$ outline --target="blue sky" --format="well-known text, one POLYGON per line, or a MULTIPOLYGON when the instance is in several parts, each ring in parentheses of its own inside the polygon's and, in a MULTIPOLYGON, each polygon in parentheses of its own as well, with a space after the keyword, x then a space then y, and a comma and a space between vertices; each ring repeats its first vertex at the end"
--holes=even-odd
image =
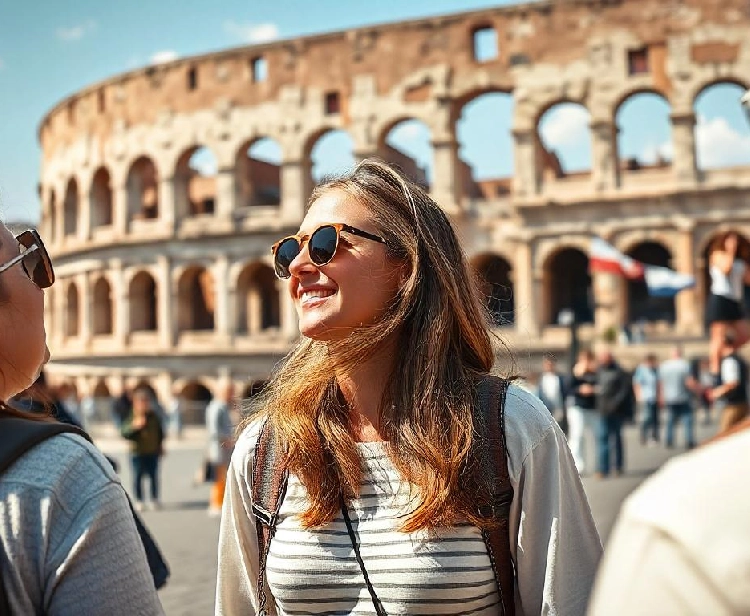
MULTIPOLYGON (((39 208, 36 192, 40 154, 36 136, 37 125, 44 114, 62 98, 91 83, 160 59, 196 54, 253 42, 424 16, 508 4, 500 0, 381 0, 374 2, 331 0, 287 0, 275 2, 168 0, 115 3, 87 0, 71 2, 4 0, 0 5, 0 215, 9 220, 37 220, 39 208)), ((509 130, 512 98, 501 95, 487 95, 467 106, 458 127, 462 157, 473 166, 478 177, 508 176, 513 172, 509 130)), ((700 123, 697 140, 705 152, 698 157, 707 166, 750 162, 750 130, 736 103, 736 91, 721 87, 707 93, 699 105, 700 123)), ((622 116, 628 120, 628 130, 622 133, 622 154, 654 160, 660 155, 667 158, 672 154, 666 113, 658 100, 637 100, 623 108, 622 116)), ((566 170, 587 169, 591 161, 586 111, 574 106, 559 106, 541 121, 544 141, 559 152, 566 170)), ((388 140, 430 167, 429 135, 424 127, 414 122, 397 126, 388 140)), ((350 161, 346 135, 332 135, 320 143, 315 154, 317 174, 331 172, 350 161)))

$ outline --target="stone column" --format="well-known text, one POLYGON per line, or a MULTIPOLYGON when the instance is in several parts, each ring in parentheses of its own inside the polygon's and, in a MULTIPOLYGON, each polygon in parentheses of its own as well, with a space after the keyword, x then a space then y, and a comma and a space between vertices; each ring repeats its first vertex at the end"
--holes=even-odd
POLYGON ((78 236, 80 240, 85 242, 90 240, 92 235, 92 212, 94 199, 93 188, 91 184, 87 190, 81 190, 80 215, 78 232, 78 236))
POLYGON ((515 327, 520 337, 534 336, 540 334, 539 320, 537 312, 537 304, 535 296, 535 278, 533 264, 532 238, 528 238, 516 244, 514 269, 515 275, 514 285, 515 297, 515 327))
POLYGON ((215 216, 223 221, 232 222, 232 216, 235 205, 235 171, 234 167, 225 168, 218 169, 215 181, 216 188, 215 203, 215 216))
POLYGON ((125 236, 127 232, 129 220, 128 205, 129 198, 128 191, 128 185, 127 180, 115 185, 113 178, 113 188, 112 192, 113 206, 113 226, 116 236, 121 237, 125 236))
POLYGON ((172 265, 170 257, 160 254, 157 258, 157 280, 158 290, 157 294, 158 300, 157 313, 159 337, 162 348, 167 349, 171 349, 174 347, 176 338, 176 319, 173 313, 174 298, 172 280, 172 265))
POLYGON ((687 113, 675 113, 671 114, 672 130, 672 137, 674 148, 674 156, 672 164, 672 168, 677 184, 680 188, 690 188, 695 186, 698 180, 698 174, 696 158, 695 130, 696 120, 695 115, 692 111, 687 113))
POLYGON ((592 175, 594 190, 598 192, 606 192, 616 189, 619 185, 619 177, 618 160, 616 148, 616 127, 614 123, 608 120, 592 121, 590 126, 592 135, 592 175))
POLYGON ((220 344, 224 344, 228 341, 230 329, 229 316, 228 270, 228 260, 226 254, 220 254, 216 259, 212 271, 215 281, 214 287, 215 291, 215 332, 220 344))
POLYGON ((93 335, 93 297, 89 273, 85 272, 76 276, 76 282, 80 291, 80 305, 81 309, 79 317, 80 321, 79 325, 80 329, 80 338, 84 346, 88 347, 91 343, 93 335))
POLYGON ((521 198, 528 198, 538 194, 540 185, 539 179, 540 175, 540 169, 538 169, 537 150, 537 137, 534 128, 514 129, 512 133, 514 142, 514 163, 513 196, 521 198))
POLYGON ((117 345, 123 347, 126 345, 129 333, 129 295, 122 260, 112 260, 110 268, 112 273, 113 287, 114 315, 115 319, 114 326, 114 337, 117 345))
MULTIPOLYGON (((676 297, 676 325, 679 332, 685 334, 700 335, 703 321, 704 302, 700 301, 697 285, 692 288, 680 291, 676 297)), ((692 225, 680 229, 675 248, 675 270, 696 277, 693 230, 692 225)))
POLYGON ((56 198, 55 205, 56 210, 54 220, 56 228, 54 233, 56 244, 60 246, 64 245, 65 235, 64 237, 65 203, 65 191, 63 190, 62 192, 56 191, 58 198, 56 198))
POLYGON ((159 217, 164 226, 163 228, 167 228, 172 232, 175 228, 177 223, 176 206, 175 176, 165 177, 160 179, 158 187, 158 201, 159 217))
POLYGON ((436 140, 432 142, 434 162, 433 177, 433 183, 431 189, 431 197, 449 214, 458 214, 461 208, 460 202, 462 194, 458 158, 458 144, 453 137, 443 140, 436 140))
POLYGON ((624 316, 624 302, 622 296, 622 285, 626 283, 619 275, 601 272, 597 272, 592 275, 592 286, 594 291, 595 313, 595 330, 600 340, 604 332, 613 327, 619 330, 623 324, 624 316))
POLYGON ((283 220, 292 224, 301 222, 304 217, 306 203, 313 186, 311 175, 311 161, 283 160, 281 167, 281 215, 283 220))

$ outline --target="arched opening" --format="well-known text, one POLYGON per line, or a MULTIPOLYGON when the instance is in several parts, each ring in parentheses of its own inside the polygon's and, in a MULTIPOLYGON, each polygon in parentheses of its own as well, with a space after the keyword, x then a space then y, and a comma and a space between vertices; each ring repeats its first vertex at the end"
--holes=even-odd
POLYGON ((110 173, 105 167, 100 167, 94 175, 92 183, 91 194, 91 207, 92 225, 94 228, 106 226, 111 226, 113 221, 113 200, 110 173))
POLYGON ((130 220, 141 220, 156 219, 159 214, 158 189, 158 175, 156 167, 152 160, 147 157, 139 157, 131 166, 128 174, 126 183, 128 210, 128 216, 130 220))
POLYGON ((514 172, 514 145, 512 131, 514 101, 511 94, 495 92, 479 95, 461 108, 460 117, 456 124, 456 134, 459 145, 458 158, 458 173, 463 197, 475 200, 490 200, 506 197, 512 193, 512 180, 514 172))
POLYGON ((195 266, 187 269, 180 278, 178 285, 178 327, 180 331, 206 331, 214 329, 214 316, 215 304, 214 281, 210 273, 206 268, 195 266))
POLYGON ((189 381, 183 388, 180 394, 180 398, 184 401, 185 405, 183 412, 183 422, 190 424, 198 424, 205 425, 205 412, 208 405, 212 398, 210 390, 201 383, 197 381, 189 381))
POLYGON ((486 255, 474 259, 474 267, 478 275, 482 294, 486 299, 486 305, 493 325, 499 326, 510 325, 514 323, 514 295, 512 266, 505 258, 495 255, 486 255))
POLYGON ((698 168, 704 170, 750 165, 750 123, 739 101, 747 89, 735 83, 720 82, 707 87, 696 97, 694 107, 697 121, 695 129, 696 159, 698 168))
POLYGON ((93 335, 109 335, 113 333, 113 309, 111 288, 109 283, 106 278, 102 277, 96 281, 93 290, 93 335))
POLYGON ((250 334, 280 328, 280 294, 279 283, 271 267, 261 264, 254 264, 244 268, 238 279, 237 298, 237 332, 241 334, 250 334))
POLYGON ((432 181, 433 167, 433 157, 430 130, 424 122, 414 119, 407 119, 396 123, 384 136, 379 145, 379 156, 386 161, 397 166, 410 178, 428 191, 432 181))
POLYGON ((136 274, 132 279, 129 286, 130 318, 130 332, 157 331, 157 298, 156 284, 154 279, 148 272, 142 271, 136 274))
POLYGON ((75 179, 71 178, 68 182, 66 188, 63 207, 64 211, 64 236, 73 236, 77 234, 79 210, 79 194, 78 185, 75 179))
POLYGON ((93 390, 93 397, 96 399, 108 399, 111 397, 111 393, 107 385, 103 380, 98 380, 93 390))
POLYGON ((355 163, 353 140, 345 130, 329 130, 321 135, 314 143, 310 151, 310 159, 312 164, 311 175, 314 183, 319 183, 326 177, 338 175, 351 169, 355 163))
POLYGON ((211 150, 202 146, 196 146, 189 149, 182 154, 178 160, 175 172, 174 191, 176 214, 178 218, 206 215, 214 215, 216 203, 216 178, 218 170, 218 162, 211 150))
POLYGON ((538 134, 542 159, 543 159, 542 176, 543 181, 550 181, 562 179, 589 176, 592 164, 590 125, 590 115, 586 107, 580 104, 569 102, 563 102, 550 107, 540 118, 538 125, 538 134))
POLYGON ((79 335, 80 327, 79 298, 79 292, 76 284, 72 282, 67 286, 66 299, 66 316, 65 335, 68 337, 75 337, 79 335))
POLYGON ((585 252, 576 248, 562 248, 548 258, 545 264, 543 282, 545 290, 546 323, 552 325, 559 324, 560 313, 564 310, 572 310, 577 324, 590 323, 594 322, 594 301, 591 276, 589 272, 589 259, 585 252))
MULTIPOLYGON (((674 323, 676 319, 675 297, 655 297, 650 295, 645 280, 626 280, 627 290, 628 323, 665 321, 663 322, 674 323)), ((638 244, 626 253, 630 257, 644 264, 671 268, 671 252, 659 242, 647 241, 638 244)))
POLYGON ((270 138, 261 138, 251 143, 247 143, 241 147, 236 157, 235 170, 235 198, 239 207, 265 206, 278 206, 281 202, 281 171, 282 151, 279 143, 270 138))
POLYGON ((621 104, 616 113, 616 123, 618 132, 617 147, 620 174, 637 173, 650 170, 668 169, 671 165, 674 150, 671 131, 670 106, 668 102, 662 95, 652 92, 641 92, 629 96, 621 104))

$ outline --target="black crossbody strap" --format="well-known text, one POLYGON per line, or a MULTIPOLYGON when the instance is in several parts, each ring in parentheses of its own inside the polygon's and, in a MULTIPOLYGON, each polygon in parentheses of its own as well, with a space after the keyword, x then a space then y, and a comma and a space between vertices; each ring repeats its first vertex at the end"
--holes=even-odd
POLYGON ((377 616, 387 616, 387 615, 371 583, 359 550, 359 544, 351 522, 346 503, 342 494, 341 496, 341 509, 356 559, 358 563, 373 604, 377 616))

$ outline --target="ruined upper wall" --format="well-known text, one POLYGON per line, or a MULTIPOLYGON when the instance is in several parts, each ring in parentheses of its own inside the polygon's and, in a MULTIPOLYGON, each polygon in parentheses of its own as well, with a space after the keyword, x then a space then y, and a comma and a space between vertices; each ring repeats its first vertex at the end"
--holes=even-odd
MULTIPOLYGON (((556 82, 578 62, 585 62, 590 70, 621 72, 626 60, 610 57, 613 52, 621 53, 623 45, 613 48, 608 43, 614 37, 625 38, 625 48, 650 47, 652 63, 650 86, 668 96, 675 78, 680 78, 680 66, 670 66, 668 40, 701 30, 706 25, 745 29, 750 23, 750 7, 746 0, 553 0, 362 28, 247 47, 180 60, 127 73, 85 89, 59 103, 40 124, 40 138, 46 159, 85 134, 92 143, 105 144, 111 134, 133 126, 157 124, 164 114, 187 114, 206 109, 222 110, 256 106, 269 102, 288 102, 293 108, 322 106, 326 93, 339 93, 342 125, 347 127, 358 76, 368 76, 369 96, 386 96, 399 86, 403 102, 447 97, 468 99, 480 88, 511 90, 530 83, 556 82), (472 36, 476 29, 490 26, 498 32, 498 58, 480 63, 473 58, 472 36), (267 62, 267 80, 254 84, 251 65, 259 57, 267 62), (441 80, 412 78, 440 66, 441 80)), ((725 31, 712 36, 709 29, 685 46, 671 50, 688 64, 707 66, 736 62, 741 51, 741 35, 728 39, 725 31)), ((571 98, 582 99, 578 91, 571 98)))

